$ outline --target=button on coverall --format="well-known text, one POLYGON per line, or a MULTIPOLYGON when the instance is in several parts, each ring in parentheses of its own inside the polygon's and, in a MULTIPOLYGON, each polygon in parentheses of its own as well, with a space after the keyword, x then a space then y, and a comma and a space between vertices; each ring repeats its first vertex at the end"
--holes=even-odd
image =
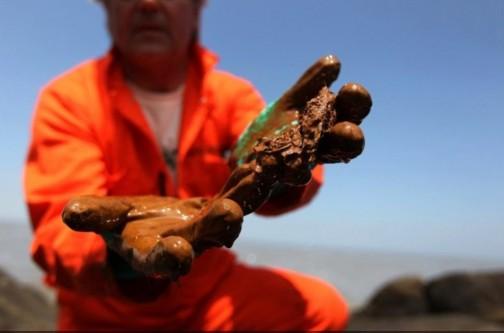
MULTIPOLYGON (((347 319, 347 307, 338 292, 323 281, 285 270, 254 268, 239 263, 228 249, 210 249, 195 260, 191 272, 177 283, 171 283, 156 300, 148 302, 137 302, 117 292, 113 285, 122 283, 114 279, 107 264, 107 250, 103 239, 97 234, 71 231, 61 220, 62 208, 72 196, 84 194, 105 195, 166 195, 187 198, 197 196, 211 196, 217 193, 230 173, 222 152, 230 149, 250 120, 257 115, 264 103, 251 84, 230 74, 215 70, 216 56, 201 47, 196 47, 185 85, 177 164, 178 186, 174 186, 153 133, 128 87, 112 52, 101 58, 86 62, 56 78, 41 91, 34 115, 31 140, 25 168, 25 185, 26 199, 34 231, 31 250, 34 260, 46 272, 45 282, 56 288, 59 307, 58 329, 122 328, 133 329, 190 329, 195 330, 220 329, 338 329, 344 327, 347 319)), ((281 204, 266 203, 260 211, 266 215, 280 214, 307 203, 316 192, 322 177, 321 166, 313 170, 314 177, 310 184, 289 193, 289 201, 281 204)), ((149 287, 138 283, 137 290, 149 287)))

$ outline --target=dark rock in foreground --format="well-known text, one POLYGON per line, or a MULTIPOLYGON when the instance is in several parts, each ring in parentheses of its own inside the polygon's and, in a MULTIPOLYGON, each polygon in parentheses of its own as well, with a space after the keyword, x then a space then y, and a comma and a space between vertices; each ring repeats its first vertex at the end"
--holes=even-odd
POLYGON ((374 330, 387 331, 438 331, 442 330, 463 331, 503 331, 504 327, 477 317, 463 314, 440 314, 436 315, 430 314, 423 315, 388 317, 373 317, 358 315, 353 316, 347 328, 350 331, 370 331, 374 330))
POLYGON ((0 330, 38 330, 54 330, 56 314, 55 306, 40 292, 34 288, 17 282, 0 268, 0 330))
POLYGON ((373 296, 362 313, 369 316, 408 316, 428 313, 429 305, 425 297, 424 284, 422 280, 418 277, 402 277, 388 284, 381 289, 373 296))
POLYGON ((430 301, 433 312, 455 312, 473 314, 491 320, 497 321, 504 324, 504 271, 497 273, 481 273, 473 274, 457 273, 441 277, 430 282, 426 286, 427 297, 430 301))
POLYGON ((481 272, 479 273, 451 273, 424 283, 420 277, 404 277, 391 281, 375 293, 367 305, 353 315, 348 330, 443 330, 447 329, 458 330, 504 330, 504 272, 481 272))

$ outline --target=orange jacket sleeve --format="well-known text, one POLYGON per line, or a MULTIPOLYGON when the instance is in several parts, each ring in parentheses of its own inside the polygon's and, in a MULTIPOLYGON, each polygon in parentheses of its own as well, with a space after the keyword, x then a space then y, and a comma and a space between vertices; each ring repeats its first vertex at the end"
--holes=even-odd
MULTIPOLYGON (((323 181, 323 168, 320 164, 312 170, 312 179, 306 186, 296 187, 289 187, 288 195, 284 194, 276 196, 273 196, 265 203, 261 207, 256 213, 262 215, 272 216, 286 213, 305 205, 311 201, 318 191, 323 181)), ((231 123, 232 142, 236 142, 241 134, 252 120, 255 118, 265 105, 264 101, 251 84, 245 81, 240 85, 232 108, 233 112, 231 123)))
POLYGON ((106 253, 105 245, 101 237, 93 233, 79 233, 71 230, 61 221, 61 212, 65 204, 73 195, 84 194, 106 195, 106 175, 102 153, 90 128, 90 119, 86 119, 85 108, 80 106, 70 98, 64 96, 72 94, 71 88, 55 88, 50 86, 42 91, 37 104, 33 120, 31 141, 25 167, 24 181, 26 200, 34 232, 34 238, 31 249, 33 257, 37 264, 45 270, 47 283, 76 289, 89 287, 94 275, 104 277, 106 253))

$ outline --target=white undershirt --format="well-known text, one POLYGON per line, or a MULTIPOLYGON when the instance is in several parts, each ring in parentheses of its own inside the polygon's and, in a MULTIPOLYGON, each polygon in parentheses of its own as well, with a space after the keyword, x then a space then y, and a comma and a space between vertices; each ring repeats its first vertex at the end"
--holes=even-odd
POLYGON ((176 162, 178 151, 179 131, 181 120, 183 98, 184 86, 181 86, 172 92, 166 93, 151 92, 143 89, 131 83, 128 83, 135 97, 140 105, 149 125, 156 137, 163 154, 166 163, 175 183, 177 182, 176 162))

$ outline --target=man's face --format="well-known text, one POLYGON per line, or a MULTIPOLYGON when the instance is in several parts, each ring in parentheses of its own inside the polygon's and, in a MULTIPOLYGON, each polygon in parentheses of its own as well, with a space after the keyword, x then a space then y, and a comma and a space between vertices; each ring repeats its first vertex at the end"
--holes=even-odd
POLYGON ((107 14, 108 26, 114 45, 121 53, 131 55, 182 55, 186 53, 198 28, 199 17, 202 1, 198 0, 103 0, 107 14))

